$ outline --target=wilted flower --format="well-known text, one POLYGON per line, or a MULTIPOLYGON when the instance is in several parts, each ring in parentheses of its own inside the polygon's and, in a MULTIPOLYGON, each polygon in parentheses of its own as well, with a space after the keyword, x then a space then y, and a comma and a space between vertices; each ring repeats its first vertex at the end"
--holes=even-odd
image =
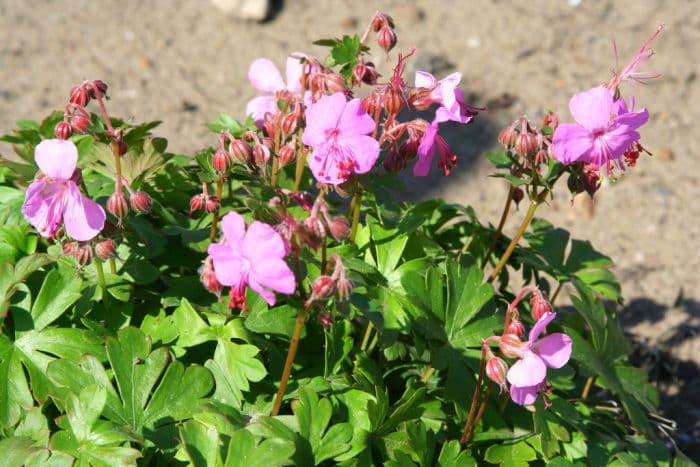
POLYGON ((35 149, 35 160, 44 175, 32 183, 27 189, 25 202, 22 208, 22 212, 29 223, 33 225, 43 237, 51 238, 63 221, 67 233, 76 240, 85 241, 92 239, 102 230, 106 216, 102 207, 81 193, 78 187, 72 178, 76 168, 78 153, 76 146, 70 140, 50 139, 41 142, 35 149))
POLYGON ((283 259, 286 254, 284 242, 280 235, 269 225, 256 221, 247 228, 243 217, 235 212, 231 212, 222 218, 221 225, 224 234, 221 243, 210 244, 208 252, 212 259, 216 277, 221 284, 231 287, 231 295, 239 298, 245 296, 245 289, 248 285, 262 296, 269 305, 275 305, 275 296, 273 290, 287 295, 294 293, 296 287, 294 274, 283 259))
POLYGON ((337 185, 346 181, 352 173, 365 173, 371 170, 379 155, 379 143, 373 138, 367 135, 375 129, 374 120, 362 109, 360 100, 356 99, 346 102, 345 96, 341 93, 321 97, 319 101, 309 107, 306 115, 307 125, 302 136, 303 143, 314 148, 308 163, 314 176, 320 182, 337 185))

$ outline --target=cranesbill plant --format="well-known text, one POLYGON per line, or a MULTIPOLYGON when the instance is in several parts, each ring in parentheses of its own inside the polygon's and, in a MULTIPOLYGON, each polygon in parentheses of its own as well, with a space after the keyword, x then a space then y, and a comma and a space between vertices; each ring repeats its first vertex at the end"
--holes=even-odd
POLYGON ((566 465, 668 464, 687 461, 657 416, 658 396, 643 372, 628 363, 629 346, 618 324, 615 305, 623 300, 608 257, 534 215, 566 176, 570 192, 594 195, 604 177, 615 178, 639 161, 641 133, 654 108, 636 110, 633 96, 625 97, 624 81, 652 77, 639 69, 652 56, 648 40, 626 67, 605 83, 575 94, 569 102, 573 123, 561 123, 557 113, 547 113, 541 126, 522 116, 498 134, 503 150, 487 154, 509 186, 499 225, 483 224, 469 207, 431 200, 413 204, 396 202, 391 193, 401 190, 397 174, 407 169, 418 183, 435 167, 447 175, 459 167, 459 158, 441 132, 445 122, 467 125, 487 110, 466 102, 459 72, 440 78, 421 70, 407 77, 406 66, 417 50, 398 49, 395 23, 387 14, 375 13, 363 35, 316 41, 329 49, 325 58, 295 51, 286 58, 286 79, 274 63, 283 57, 261 58, 250 64, 251 98, 242 121, 225 114, 209 124, 215 144, 194 155, 169 153, 167 141, 150 133, 159 122, 137 124, 111 117, 105 103, 107 83, 90 79, 71 89, 66 107, 39 123, 21 120, 15 133, 0 138, 14 146, 17 157, 3 160, 0 169, 0 451, 5 465, 347 465, 520 465, 550 462, 566 465), (529 204, 516 236, 508 238, 501 232, 512 205, 527 196, 529 204), (394 70, 381 77, 369 57, 375 44, 394 70), (565 283, 573 283, 575 311, 554 304, 565 283))

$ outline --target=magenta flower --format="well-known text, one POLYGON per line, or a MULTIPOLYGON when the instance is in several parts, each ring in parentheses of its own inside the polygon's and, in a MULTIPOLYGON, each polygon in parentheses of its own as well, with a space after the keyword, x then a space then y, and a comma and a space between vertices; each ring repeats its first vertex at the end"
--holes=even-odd
POLYGON ((374 120, 362 109, 360 99, 346 100, 342 93, 323 96, 308 108, 306 114, 307 125, 302 136, 303 143, 314 149, 308 162, 314 176, 319 182, 337 185, 346 181, 352 173, 365 173, 371 170, 379 155, 379 144, 375 139, 367 135, 375 129, 374 120))
POLYGON ((35 159, 43 175, 29 185, 22 211, 27 221, 33 225, 43 237, 52 238, 63 222, 66 231, 74 240, 87 241, 99 234, 103 227, 106 216, 102 207, 81 193, 73 178, 78 158, 78 152, 76 147, 70 140, 50 139, 41 142, 35 149, 35 159))
POLYGON ((413 172, 414 176, 427 176, 430 170, 434 156, 437 153, 439 157, 438 163, 438 167, 442 169, 445 175, 449 175, 451 168, 457 163, 457 158, 446 141, 438 133, 438 125, 434 120, 427 128, 422 138, 417 151, 417 160, 413 168, 413 172))
POLYGON ((437 81, 433 75, 427 72, 417 70, 414 83, 416 88, 426 88, 432 90, 428 97, 432 102, 439 104, 433 123, 439 123, 449 121, 453 121, 465 124, 470 122, 480 109, 471 106, 465 103, 463 91, 458 87, 461 80, 461 73, 457 72, 449 75, 441 80, 437 81))
POLYGON ((511 397, 514 402, 521 405, 528 405, 534 403, 539 389, 545 380, 547 368, 560 368, 568 362, 572 351, 572 339, 564 333, 554 333, 539 339, 540 334, 544 331, 547 325, 556 317, 556 313, 548 312, 543 314, 530 331, 529 338, 520 351, 520 360, 511 367, 507 374, 507 379, 511 385, 511 397))
POLYGON ((243 217, 235 212, 230 212, 220 221, 223 232, 222 242, 209 245, 208 252, 213 261, 214 270, 217 280, 223 285, 231 287, 231 296, 241 303, 240 299, 245 297, 245 289, 247 285, 260 294, 269 305, 275 305, 275 291, 285 294, 293 294, 295 290, 295 276, 284 260, 286 253, 284 242, 278 233, 269 225, 256 221, 247 228, 243 217))
MULTIPOLYGON (((557 126, 553 136, 552 150, 556 159, 566 165, 578 162, 584 162, 598 168, 605 166, 609 173, 612 169, 611 162, 618 161, 632 144, 639 140, 640 136, 636 129, 646 123, 649 116, 646 108, 638 111, 629 110, 623 99, 614 100, 610 90, 601 85, 573 96, 569 103, 570 111, 577 123, 563 123, 557 126)), ((631 98, 632 108, 634 102, 631 98)))
MULTIPOLYGON (((303 66, 299 58, 291 55, 287 57, 286 70, 286 84, 279 70, 271 60, 264 58, 257 59, 251 63, 247 76, 255 88, 269 94, 254 98, 247 103, 246 114, 251 115, 260 128, 266 113, 275 114, 279 112, 276 93, 281 92, 287 92, 298 96, 301 92, 301 81, 303 66)), ((296 53, 297 56, 302 54, 296 53)))

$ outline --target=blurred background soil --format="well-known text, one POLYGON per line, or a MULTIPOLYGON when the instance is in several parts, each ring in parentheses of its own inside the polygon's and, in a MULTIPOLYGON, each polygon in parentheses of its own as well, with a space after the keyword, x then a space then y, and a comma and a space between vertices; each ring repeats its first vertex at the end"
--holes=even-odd
MULTIPOLYGON (((257 94, 246 78, 249 63, 257 57, 268 57, 283 67, 288 52, 302 51, 323 56, 326 50, 309 44, 316 39, 363 32, 375 9, 393 15, 399 40, 398 52, 416 45, 419 57, 409 63, 410 78, 417 67, 442 76, 457 70, 463 74, 462 87, 472 103, 489 107, 471 126, 451 128, 449 138, 461 160, 450 178, 435 175, 411 183, 411 198, 443 197, 449 201, 472 204, 483 221, 497 223, 507 189, 502 180, 486 177, 492 170, 482 151, 494 148, 499 129, 523 113, 539 124, 546 107, 559 112, 563 120, 571 119, 566 106, 571 95, 605 81, 615 66, 612 42, 616 38, 622 66, 663 21, 667 29, 653 46, 657 53, 648 67, 664 75, 647 85, 628 85, 623 92, 650 110, 651 120, 642 130, 642 144, 652 152, 616 183, 603 186, 592 203, 584 197, 572 200, 563 184, 551 203, 537 214, 571 231, 573 237, 586 239, 614 260, 626 302, 619 310, 626 330, 636 341, 635 361, 649 370, 650 376, 662 392, 662 414, 679 422, 674 438, 695 459, 700 458, 700 278, 700 190, 697 146, 700 90, 697 83, 700 45, 700 9, 696 0, 572 0, 512 2, 494 0, 444 1, 289 0, 275 2, 267 21, 242 21, 236 11, 225 12, 207 0, 1 0, 0 5, 0 134, 10 133, 17 118, 40 119, 65 105, 69 89, 86 78, 99 78, 110 84, 110 113, 137 121, 164 120, 156 132, 169 140, 172 152, 191 153, 217 141, 204 125, 223 111, 242 119, 246 101, 257 94)), ((506 231, 513 235, 525 209, 510 217, 506 231)), ((382 52, 373 57, 384 77, 390 73, 382 52)), ((12 148, 2 143, 0 154, 9 154, 12 148)))

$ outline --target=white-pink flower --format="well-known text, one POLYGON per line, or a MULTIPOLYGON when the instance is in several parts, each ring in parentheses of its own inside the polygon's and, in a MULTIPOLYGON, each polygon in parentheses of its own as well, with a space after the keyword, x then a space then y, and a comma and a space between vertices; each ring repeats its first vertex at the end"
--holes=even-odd
POLYGON ((346 181, 352 173, 368 173, 376 162, 380 150, 378 142, 368 134, 375 130, 375 122, 362 108, 360 98, 347 101, 343 93, 337 93, 323 96, 306 111, 306 127, 302 136, 303 144, 314 148, 309 160, 309 167, 317 180, 323 183, 338 185, 346 181))
POLYGON ((294 95, 301 95, 301 81, 303 70, 303 64, 298 57, 304 54, 296 53, 287 57, 286 70, 286 84, 277 67, 271 60, 264 58, 257 59, 251 63, 248 73, 248 78, 255 88, 268 94, 254 98, 247 103, 246 114, 251 115, 260 128, 267 113, 275 114, 279 112, 277 105, 277 92, 288 92, 294 95))
POLYGON ((103 227, 106 216, 102 207, 81 193, 73 178, 78 158, 77 148, 70 140, 50 139, 41 142, 35 149, 35 159, 43 175, 33 182, 27 189, 25 202, 22 208, 23 215, 39 232, 43 237, 52 238, 63 222, 66 232, 73 238, 80 241, 87 241, 99 234, 103 227))

